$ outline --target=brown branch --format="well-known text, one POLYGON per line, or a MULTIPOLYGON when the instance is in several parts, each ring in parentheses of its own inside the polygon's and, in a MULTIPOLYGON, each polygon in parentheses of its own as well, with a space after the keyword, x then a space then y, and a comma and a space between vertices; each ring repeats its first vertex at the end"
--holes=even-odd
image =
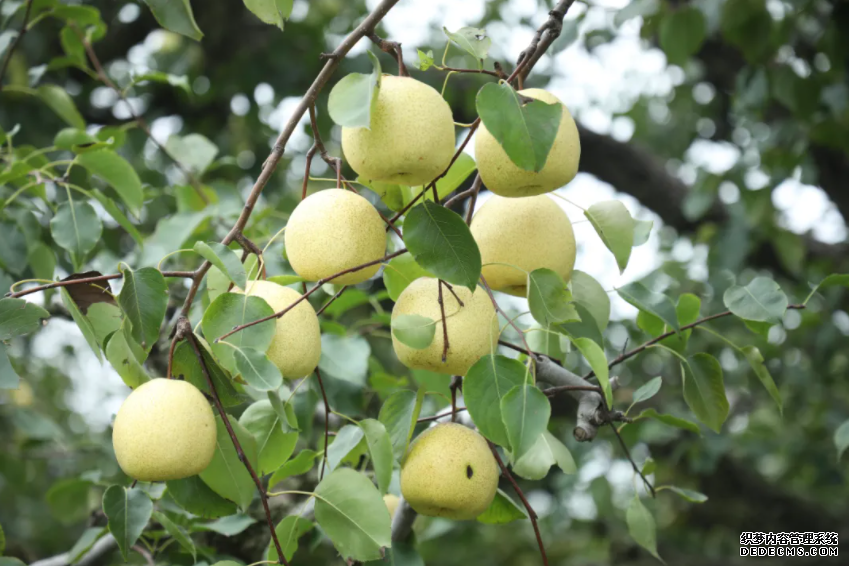
POLYGON ((266 491, 249 460, 246 456, 238 439, 231 425, 227 414, 222 404, 199 347, 196 338, 190 328, 190 324, 185 316, 177 322, 179 328, 188 325, 189 329, 186 338, 190 344, 200 365, 209 388, 215 405, 227 430, 239 458, 251 476, 258 490, 265 514, 267 524, 278 555, 278 563, 289 566, 277 536, 268 502, 266 491))
MULTIPOLYGON (((520 346, 511 343, 503 340, 499 340, 498 343, 500 345, 521 353, 528 353, 525 349, 520 346)), ((537 357, 545 357, 549 359, 556 364, 561 365, 558 361, 545 355, 545 354, 539 352, 533 351, 532 353, 537 357)))
POLYGON ((537 515, 526 498, 523 492, 516 481, 503 462, 494 444, 487 440, 487 442, 494 457, 504 476, 511 484, 518 497, 519 497, 526 509, 534 530, 542 559, 543 565, 548 566, 548 561, 545 549, 537 522, 537 515))
POLYGON ((329 416, 331 411, 321 375, 319 368, 316 366, 315 371, 323 399, 325 410, 324 450, 322 459, 322 463, 319 480, 323 479, 328 456, 327 453, 330 433, 329 432, 329 416))
POLYGON ((450 385, 451 397, 451 422, 456 422, 458 410, 456 404, 457 391, 462 389, 462 381, 463 377, 459 375, 453 375, 450 385))
POLYGON ((3 86, 2 81, 14 52, 28 30, 28 26, 33 0, 27 0, 23 21, 20 30, 12 43, 8 48, 1 67, 0 68, 0 91, 2 91, 3 86))
POLYGON ((398 75, 402 77, 410 77, 409 73, 404 63, 403 58, 401 43, 387 40, 379 37, 376 33, 372 32, 367 37, 382 51, 390 55, 394 55, 398 64, 398 75))
POLYGON ((534 66, 551 45, 559 36, 562 30, 562 22, 568 10, 575 0, 560 0, 549 13, 549 18, 537 30, 528 48, 521 52, 518 59, 516 68, 507 80, 508 83, 518 77, 521 84, 534 66))
POLYGON ((312 288, 305 292, 297 299, 287 307, 280 311, 271 315, 238 326, 215 340, 216 343, 234 334, 247 328, 276 318, 280 318, 317 290, 323 285, 343 275, 354 272, 391 259, 407 252, 407 248, 402 249, 387 255, 382 258, 347 269, 325 278, 318 280, 312 288))
MULTIPOLYGON (((16 298, 42 291, 55 288, 81 284, 94 283, 122 278, 124 274, 117 274, 103 275, 94 277, 59 281, 35 287, 12 293, 6 293, 4 297, 11 298, 16 298)), ((163 277, 176 278, 192 278, 195 272, 189 271, 161 271, 163 277)))
POLYGON ((512 318, 508 316, 500 307, 497 302, 491 289, 488 285, 484 276, 482 274, 480 277, 482 284, 488 295, 496 311, 503 316, 514 329, 518 332, 524 346, 524 352, 530 357, 535 360, 538 356, 529 346, 526 340, 524 331, 521 330, 512 318))
POLYGON ((653 498, 656 497, 656 493, 655 489, 637 466, 631 455, 629 450, 616 426, 611 422, 609 422, 610 427, 614 432, 627 458, 630 462, 634 470, 640 477, 653 498))
POLYGON ((316 312, 316 315, 319 316, 334 302, 350 287, 344 286, 316 312))
POLYGON ((429 417, 419 418, 416 423, 421 423, 434 421, 446 417, 450 417, 464 411, 468 411, 466 407, 458 407, 455 411, 451 411, 429 417))
POLYGON ((438 280, 438 302, 441 313, 443 336, 442 364, 447 361, 447 354, 449 347, 449 339, 448 335, 443 296, 443 283, 441 279, 438 280))

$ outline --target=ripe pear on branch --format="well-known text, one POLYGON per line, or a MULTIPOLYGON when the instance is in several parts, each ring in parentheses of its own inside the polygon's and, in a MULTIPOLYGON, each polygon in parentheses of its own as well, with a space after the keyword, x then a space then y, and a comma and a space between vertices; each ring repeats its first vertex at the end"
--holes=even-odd
MULTIPOLYGON (((309 281, 316 281, 357 266, 383 258, 386 246, 386 234, 383 221, 374 206, 361 196, 353 192, 340 189, 329 189, 312 194, 297 205, 287 223, 285 234, 285 246, 290 263, 298 275, 309 281)), ((381 265, 375 265, 337 277, 331 282, 342 285, 351 285, 367 280, 376 273, 381 265)))
POLYGON ((128 476, 141 481, 165 481, 190 477, 203 471, 211 462, 216 446, 216 423, 211 407, 202 393, 193 385, 185 381, 158 378, 142 384, 125 399, 115 419, 113 427, 113 447, 120 467, 128 476))
POLYGON ((497 346, 499 327, 495 310, 485 290, 477 286, 474 293, 465 287, 453 286, 453 292, 443 289, 446 328, 449 341, 449 348, 444 363, 442 358, 444 343, 443 323, 438 298, 439 294, 438 279, 423 277, 414 281, 402 292, 393 308, 392 319, 402 315, 418 315, 435 321, 436 329, 432 342, 423 349, 413 348, 403 343, 393 334, 393 345, 395 353, 403 364, 413 369, 423 369, 453 375, 465 375, 470 367, 483 356, 494 351, 497 346))
POLYGON ((415 186, 429 183, 447 168, 453 155, 455 144, 454 122, 451 109, 439 93, 429 85, 408 77, 383 76, 372 111, 369 128, 357 128, 343 127, 342 132, 342 149, 349 164, 361 177, 373 181, 415 186))
MULTIPOLYGON (((317 365, 321 355, 321 342, 319 322, 315 311, 308 301, 304 300, 276 320, 275 334, 266 352, 268 358, 280 371, 285 378, 294 379, 305 377, 311 374, 317 365)), ((248 295, 263 298, 275 312, 279 312, 300 299, 301 295, 293 289, 269 281, 257 280, 247 282, 248 295)), ((233 289, 234 293, 244 293, 239 289, 233 289)))
MULTIPOLYGON (((560 124, 544 166, 539 172, 524 170, 515 165, 494 136, 481 124, 475 139, 475 155, 479 172, 485 186, 495 194, 505 197, 525 197, 539 195, 552 191, 569 183, 577 173, 580 155, 580 142, 577 127, 567 108, 563 104, 560 124)), ((556 96, 542 89, 526 89, 518 92, 523 96, 540 100, 549 104, 562 103, 556 96)))
POLYGON ((518 296, 527 296, 528 273, 541 268, 550 269, 569 282, 576 258, 576 244, 571 222, 560 206, 548 195, 530 197, 508 198, 493 196, 474 214, 470 228, 480 250, 483 265, 482 274, 492 289, 518 296))
POLYGON ((485 511, 493 501, 497 489, 499 474, 498 466, 485 439, 475 431, 457 423, 445 423, 434 426, 419 435, 410 448, 403 462, 400 479, 402 495, 414 510, 420 514, 458 520, 472 520, 485 511))

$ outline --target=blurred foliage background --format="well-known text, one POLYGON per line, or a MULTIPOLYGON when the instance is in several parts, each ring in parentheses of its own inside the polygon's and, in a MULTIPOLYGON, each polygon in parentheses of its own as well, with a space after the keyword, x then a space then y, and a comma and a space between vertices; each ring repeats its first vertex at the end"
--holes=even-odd
MULTIPOLYGON (((615 191, 637 215, 655 220, 656 231, 640 264, 621 275, 604 267, 590 245, 579 240, 578 268, 609 276, 601 282, 610 289, 636 277, 672 297, 688 291, 702 297, 703 314, 722 311, 723 290, 766 272, 777 280, 793 302, 800 302, 825 274, 849 271, 849 3, 833 0, 612 0, 574 4, 568 13, 561 37, 528 78, 528 86, 547 86, 565 102, 581 125, 583 174, 562 193, 592 202, 615 191)), ((109 29, 94 47, 108 74, 121 86, 148 69, 188 78, 183 87, 151 82, 128 89, 129 102, 163 144, 172 135, 202 134, 218 147, 203 177, 212 205, 204 208, 179 169, 132 122, 130 113, 109 89, 77 67, 63 64, 62 21, 46 17, 25 36, 10 62, 4 84, 22 86, 56 85, 71 95, 87 124, 119 127, 127 135, 120 150, 140 174, 149 203, 138 227, 147 242, 142 253, 119 225, 107 221, 97 252, 86 265, 110 274, 129 253, 137 264, 154 264, 185 241, 220 239, 233 221, 280 128, 322 65, 319 55, 330 50, 374 4, 357 0, 297 0, 284 32, 260 22, 240 2, 213 0, 193 3, 203 38, 199 43, 160 29, 144 4, 111 0, 83 2, 98 9, 109 29)), ((704 428, 700 436, 647 420, 623 429, 637 462, 656 460, 655 482, 695 489, 709 496, 707 503, 692 504, 666 491, 645 502, 656 515, 660 553, 669 563, 697 566, 736 564, 741 531, 834 531, 848 537, 846 465, 836 457, 834 431, 849 418, 849 293, 837 287, 814 297, 805 311, 788 311, 783 322, 754 332, 735 318, 709 325, 717 334, 694 331, 690 348, 714 354, 722 363, 732 411, 721 436, 704 428), (783 416, 742 357, 721 339, 759 347, 784 399, 783 416)), ((10 346, 15 365, 25 382, 21 391, 0 393, 0 523, 6 532, 7 554, 29 562, 70 550, 87 525, 105 523, 98 511, 103 485, 121 478, 112 454, 108 424, 126 390, 119 377, 91 355, 54 293, 39 298, 54 316, 47 328, 10 346)), ((636 488, 631 467, 608 430, 587 446, 573 441, 574 405, 567 399, 557 399, 552 431, 570 446, 579 470, 571 476, 554 469, 544 481, 523 483, 538 514, 552 565, 643 565, 655 561, 628 537, 623 513, 636 488)), ((388 329, 373 328, 367 320, 388 305, 379 279, 365 285, 324 320, 325 350, 343 366, 364 364, 367 389, 331 377, 329 387, 333 409, 356 417, 373 413, 387 392, 419 382, 445 392, 448 378, 412 373, 393 359, 388 329)), ((455 2, 404 0, 378 32, 403 44, 408 65, 416 61, 416 48, 441 54, 445 40, 441 25, 486 27, 494 41, 492 56, 508 70, 547 12, 546 2, 502 0, 455 2)), ((432 521, 418 525, 421 553, 427 564, 539 564, 538 550, 529 523, 500 526, 432 521)), ((305 123, 292 140, 249 226, 259 243, 268 242, 297 201, 310 137, 305 123)), ((660 374, 665 386, 648 404, 668 413, 685 415, 678 362, 666 353, 650 351, 615 369, 622 385, 616 398, 627 406, 634 388, 660 374)), ((64 124, 41 100, 6 89, 0 95, 0 125, 8 133, 19 123, 15 146, 48 147, 64 124)), ((208 546, 246 561, 267 545, 268 535, 259 521, 233 537, 211 532, 197 536, 208 546)), ((650 338, 634 321, 635 311, 619 304, 606 334, 609 358, 650 338)), ((445 93, 459 123, 473 121, 475 92, 488 78, 469 74, 452 77, 445 93)), ((326 115, 327 88, 317 103, 320 128, 332 155, 340 155, 339 132, 326 115)), ((335 564, 339 559, 312 533, 315 549, 295 555, 295 564, 335 564)), ((0 249, 1 287, 34 274, 29 266, 18 272, 0 249)), ((0 26, 17 30, 22 2, 1 0, 0 26)), ((368 69, 364 41, 336 75, 368 69)), ((18 219, 3 215, 1 249, 16 236, 18 219)), ((307 388, 299 394, 299 411, 310 416, 319 397, 307 388)), ((280 242, 269 265, 272 273, 288 272, 280 242)), ((761 564, 823 564, 823 559, 760 559, 761 564)), ((168 260, 169 269, 192 269, 196 260, 178 255, 168 260)), ((149 361, 150 374, 164 373, 161 343, 149 361)), ((416 77, 440 88, 442 73, 412 71, 416 77)), ((448 61, 461 68, 471 62, 456 49, 448 61)), ((293 502, 277 497, 274 511, 282 516, 293 502)), ((579 355, 564 354, 565 365, 578 371, 579 355)), ((185 288, 172 289, 171 308, 181 303, 185 288)), ((72 274, 74 266, 59 260, 56 275, 72 274)), ((332 176, 317 159, 312 176, 332 176)), ((381 53, 385 72, 395 72, 394 62, 381 53)), ((174 553, 168 560, 189 564, 192 558, 174 553)), ((102 563, 120 563, 118 554, 101 558, 102 563)), ((7 197, 15 187, 0 185, 0 196, 7 197)))

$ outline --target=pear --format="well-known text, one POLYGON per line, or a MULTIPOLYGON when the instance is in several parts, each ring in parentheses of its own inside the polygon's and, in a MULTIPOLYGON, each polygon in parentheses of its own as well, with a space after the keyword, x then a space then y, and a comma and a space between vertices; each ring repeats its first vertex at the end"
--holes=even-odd
POLYGON ((437 425, 423 432, 411 446, 402 465, 400 480, 402 495, 412 508, 420 514, 459 520, 472 520, 485 511, 493 501, 497 489, 499 474, 498 467, 485 439, 478 433, 462 425, 454 423, 446 423, 437 425))
POLYGON ((449 343, 446 362, 441 361, 444 345, 441 312, 438 302, 438 279, 423 277, 414 281, 400 294, 392 312, 392 320, 401 315, 420 315, 435 321, 436 328, 433 341, 425 349, 416 349, 402 343, 393 335, 393 347, 400 361, 409 368, 426 370, 453 375, 465 375, 470 367, 483 356, 496 351, 499 332, 499 326, 495 310, 485 290, 477 286, 474 293, 465 287, 453 286, 453 290, 462 302, 463 307, 446 287, 442 289, 449 343))
POLYGON ((370 128, 342 128, 342 147, 346 160, 359 175, 367 180, 414 186, 428 184, 447 168, 454 152, 455 142, 454 124, 451 109, 439 93, 428 85, 408 77, 383 76, 372 111, 370 128))
POLYGON ((480 250, 483 265, 482 274, 492 289, 519 296, 527 296, 528 273, 541 268, 551 269, 568 282, 574 267, 576 255, 576 244, 571 222, 561 207, 547 195, 512 198, 491 196, 474 215, 470 228, 480 250))
POLYGON ((185 381, 158 378, 145 383, 134 390, 123 403, 115 419, 113 427, 113 447, 120 467, 128 476, 141 481, 164 481, 185 478, 198 474, 208 466, 214 454, 216 446, 216 423, 211 407, 202 393, 193 385, 185 381))
MULTIPOLYGON (((319 322, 315 311, 308 301, 304 300, 281 317, 276 320, 276 332, 267 350, 268 359, 277 366, 285 378, 294 379, 305 377, 312 373, 319 361, 321 353, 321 342, 319 322)), ((247 282, 248 295, 264 299, 275 312, 281 311, 299 299, 301 295, 293 289, 268 281, 259 280, 247 282)), ((239 288, 232 292, 243 293, 239 288)))
MULTIPOLYGON (((384 223, 374 206, 361 196, 350 191, 339 189, 330 189, 314 193, 299 203, 290 216, 285 233, 285 246, 290 263, 298 275, 309 281, 316 281, 362 264, 381 259, 384 255, 387 237, 384 223)), ((333 279, 333 284, 348 285, 359 283, 372 277, 381 267, 377 264, 333 279)))
MULTIPOLYGON (((572 180, 577 173, 580 155, 580 142, 577 127, 567 108, 563 105, 560 123, 556 136, 544 166, 540 172, 529 171, 521 169, 513 163, 505 151, 484 125, 480 126, 475 139, 475 156, 479 172, 485 186, 494 193, 506 197, 525 197, 543 194, 564 186, 572 180)), ((542 89, 527 89, 519 92, 524 96, 540 100, 549 104, 562 103, 557 97, 542 89)))
POLYGON ((391 518, 394 519, 394 517, 401 499, 397 495, 387 493, 387 494, 383 496, 384 503, 385 503, 389 512, 391 518))

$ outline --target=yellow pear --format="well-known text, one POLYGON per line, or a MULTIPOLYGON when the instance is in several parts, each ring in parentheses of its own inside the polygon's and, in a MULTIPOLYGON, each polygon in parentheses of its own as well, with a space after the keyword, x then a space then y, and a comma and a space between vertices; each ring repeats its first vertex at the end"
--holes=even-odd
POLYGON ((394 517, 400 501, 400 499, 397 495, 387 493, 387 494, 383 496, 384 503, 385 503, 389 512, 391 518, 394 519, 394 517))
MULTIPOLYGON (((321 353, 321 341, 319 323, 315 311, 308 301, 304 300, 276 321, 276 332, 267 351, 268 359, 277 366, 285 378, 294 379, 305 377, 311 373, 318 364, 321 353)), ((291 288, 267 281, 259 280, 247 282, 248 295, 264 299, 275 312, 281 311, 299 299, 300 293, 291 288)), ((238 288, 234 292, 243 293, 238 288)))
MULTIPOLYGON (((350 191, 339 189, 330 189, 314 193, 299 203, 290 216, 285 233, 285 246, 290 263, 298 275, 311 282, 326 278, 342 271, 383 258, 386 246, 386 233, 384 223, 374 206, 361 196, 350 191)), ((372 277, 380 267, 380 263, 366 268, 332 279, 333 284, 348 285, 359 283, 372 277)))
POLYGON ((455 137, 452 111, 439 92, 426 84, 408 77, 383 76, 372 111, 370 128, 342 128, 342 149, 349 164, 360 176, 368 180, 415 186, 429 183, 447 168, 454 151, 455 137))
POLYGON ((393 335, 393 347, 400 361, 407 367, 454 375, 465 375, 469 368, 483 356, 494 352, 497 347, 499 328, 496 313, 489 297, 484 289, 477 287, 474 293, 464 287, 454 285, 453 290, 462 302, 462 307, 447 287, 443 287, 443 297, 449 346, 446 363, 441 360, 444 346, 441 312, 438 302, 438 279, 423 277, 414 281, 400 294, 392 312, 392 320, 401 315, 417 315, 427 317, 435 321, 435 334, 432 342, 425 349, 416 349, 403 344, 393 335))
POLYGON ((208 466, 214 454, 216 446, 216 423, 211 407, 202 393, 193 385, 185 381, 158 378, 145 383, 134 390, 123 403, 115 419, 113 427, 113 446, 119 466, 128 476, 141 481, 164 481, 184 478, 198 474, 208 466))
MULTIPOLYGON (((567 108, 563 104, 560 124, 554 141, 544 166, 540 172, 522 170, 514 164, 501 146, 483 124, 479 127, 475 142, 475 156, 480 174, 484 184, 493 193, 506 197, 523 197, 543 194, 564 186, 572 180, 577 173, 580 155, 580 142, 577 127, 567 108)), ((548 104, 563 103, 556 97, 543 89, 527 89, 519 92, 524 96, 540 100, 548 104)))
POLYGON ((474 519, 488 508, 496 493, 499 476, 498 467, 485 439, 475 431, 457 423, 447 423, 437 425, 423 432, 412 444, 402 464, 400 480, 402 495, 414 510, 423 515, 441 517, 458 520, 474 519))
POLYGON ((20 381, 17 389, 10 390, 10 395, 13 403, 17 406, 22 407, 28 407, 32 405, 35 397, 32 387, 26 381, 20 381))
POLYGON ((508 198, 493 196, 475 213, 470 228, 480 250, 483 265, 482 274, 492 289, 519 296, 527 296, 527 272, 542 268, 552 269, 568 282, 574 266, 576 255, 576 243, 571 223, 567 215, 553 199, 546 195, 528 197, 508 198))

